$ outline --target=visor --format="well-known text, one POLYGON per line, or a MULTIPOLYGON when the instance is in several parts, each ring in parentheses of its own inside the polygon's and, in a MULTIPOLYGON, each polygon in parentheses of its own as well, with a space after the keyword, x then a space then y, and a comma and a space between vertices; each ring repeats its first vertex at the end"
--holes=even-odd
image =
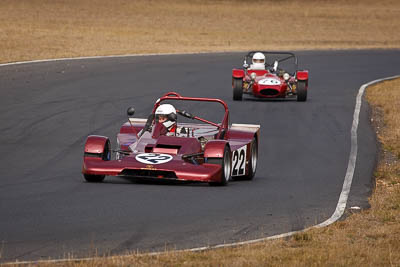
POLYGON ((166 120, 167 120, 167 115, 161 114, 156 114, 155 116, 155 120, 158 121, 161 119, 166 120))

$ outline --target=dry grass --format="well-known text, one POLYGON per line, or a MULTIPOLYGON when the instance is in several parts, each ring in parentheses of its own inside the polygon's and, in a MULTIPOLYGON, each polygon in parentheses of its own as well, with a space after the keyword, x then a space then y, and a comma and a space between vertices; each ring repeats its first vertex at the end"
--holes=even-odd
POLYGON ((119 54, 136 53, 208 51, 225 51, 257 49, 289 50, 296 49, 367 48, 400 48, 400 0, 351 0, 323 1, 314 0, 298 1, 282 0, 254 1, 168 0, 137 0, 133 1, 119 0, 0 0, 0 62, 8 62, 35 59, 119 54))
POLYGON ((368 101, 374 103, 377 107, 375 115, 381 117, 383 116, 384 120, 382 125, 377 125, 382 129, 378 129, 377 135, 379 140, 383 143, 385 149, 391 152, 396 155, 400 159, 400 118, 398 110, 400 106, 400 96, 399 92, 400 88, 400 83, 390 82, 383 82, 379 87, 379 89, 371 90, 368 95, 368 101))

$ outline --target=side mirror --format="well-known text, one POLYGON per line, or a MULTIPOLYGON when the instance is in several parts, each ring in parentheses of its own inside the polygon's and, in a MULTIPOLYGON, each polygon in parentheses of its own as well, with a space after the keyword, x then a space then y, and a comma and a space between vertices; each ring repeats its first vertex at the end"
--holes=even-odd
POLYGON ((278 61, 275 61, 274 63, 273 70, 276 72, 278 68, 278 61))
POLYGON ((247 63, 246 59, 245 58, 243 65, 243 67, 247 69, 249 66, 247 63))
POLYGON ((133 107, 129 107, 127 110, 127 115, 131 117, 132 116, 135 114, 135 109, 133 107))

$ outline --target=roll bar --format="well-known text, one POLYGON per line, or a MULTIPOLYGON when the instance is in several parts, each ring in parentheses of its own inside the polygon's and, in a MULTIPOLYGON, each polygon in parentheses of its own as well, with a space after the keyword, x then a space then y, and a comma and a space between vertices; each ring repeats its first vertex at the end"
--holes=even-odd
POLYGON ((218 136, 220 136, 221 132, 229 127, 229 112, 227 104, 223 101, 219 99, 211 98, 186 97, 182 96, 179 94, 175 92, 168 92, 156 101, 152 113, 155 113, 155 111, 162 101, 168 100, 189 101, 215 102, 219 103, 223 106, 225 110, 225 114, 221 124, 214 123, 201 118, 195 116, 194 119, 210 124, 219 128, 219 132, 218 136))

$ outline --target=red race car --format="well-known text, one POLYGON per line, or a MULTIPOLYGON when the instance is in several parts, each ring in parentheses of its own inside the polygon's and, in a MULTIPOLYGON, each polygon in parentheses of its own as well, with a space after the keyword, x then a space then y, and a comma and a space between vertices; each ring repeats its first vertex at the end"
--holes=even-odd
POLYGON ((241 100, 244 93, 259 98, 295 98, 299 101, 306 101, 307 97, 308 83, 308 70, 298 70, 298 63, 295 54, 288 52, 282 52, 252 51, 247 54, 244 59, 243 69, 233 69, 232 74, 233 100, 241 100), (250 66, 247 62, 251 62, 250 66))
POLYGON ((156 100, 152 112, 147 119, 132 118, 134 111, 133 107, 128 109, 129 121, 123 124, 117 137, 118 150, 111 150, 109 137, 94 135, 89 135, 85 143, 82 172, 87 182, 102 182, 107 175, 139 179, 174 181, 190 181, 205 182, 216 185, 226 185, 231 178, 250 180, 254 177, 257 165, 259 133, 260 125, 236 124, 229 125, 229 111, 226 103, 219 99, 187 97, 183 97, 173 91, 156 100), (221 109, 222 122, 216 123, 194 115, 176 107, 185 104, 193 108, 197 102, 203 111, 205 103, 213 103, 221 109), (116 153, 115 159, 111 159, 112 152, 116 153))

